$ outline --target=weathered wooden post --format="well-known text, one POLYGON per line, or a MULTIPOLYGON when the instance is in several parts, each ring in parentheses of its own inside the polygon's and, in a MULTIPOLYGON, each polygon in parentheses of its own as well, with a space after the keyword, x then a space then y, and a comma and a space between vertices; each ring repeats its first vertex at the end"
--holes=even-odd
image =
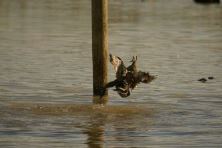
POLYGON ((107 78, 108 68, 108 19, 108 0, 91 0, 92 18, 92 50, 93 70, 93 92, 94 98, 98 98, 102 99, 107 98, 108 94, 108 91, 106 90, 104 96, 100 97, 101 92, 101 88, 106 85, 108 77, 107 78))

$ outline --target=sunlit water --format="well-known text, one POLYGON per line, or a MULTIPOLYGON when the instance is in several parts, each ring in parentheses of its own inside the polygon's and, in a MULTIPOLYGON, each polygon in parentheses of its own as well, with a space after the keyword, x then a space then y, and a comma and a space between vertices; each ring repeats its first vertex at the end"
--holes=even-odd
MULTIPOLYGON (((109 91, 109 102, 106 106, 92 105, 92 69, 91 46, 91 15, 90 0, 0 0, 0 147, 19 147, 24 148, 39 147, 148 147, 221 147, 222 143, 222 43, 222 5, 199 5, 190 0, 172 0, 168 1, 160 0, 110 0, 109 9, 110 22, 109 29, 109 42, 110 52, 123 58, 127 66, 133 55, 137 55, 139 69, 158 75, 157 79, 148 85, 142 84, 137 87, 129 98, 121 98, 114 91, 109 91), (202 83, 196 80, 213 75, 215 79, 202 83)), ((114 71, 110 65, 109 70, 109 80, 114 79, 114 71)))

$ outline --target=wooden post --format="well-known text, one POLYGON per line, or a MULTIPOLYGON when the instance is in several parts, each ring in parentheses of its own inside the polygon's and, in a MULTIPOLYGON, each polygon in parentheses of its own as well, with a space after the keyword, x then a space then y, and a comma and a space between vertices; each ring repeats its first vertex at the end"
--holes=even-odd
MULTIPOLYGON (((106 86, 107 80, 107 76, 108 66, 107 68, 108 62, 108 0, 91 0, 92 10, 92 50, 93 70, 93 93, 94 97, 100 96, 102 87, 106 86)), ((102 98, 108 96, 108 91, 106 90, 104 96, 103 94, 102 98)))

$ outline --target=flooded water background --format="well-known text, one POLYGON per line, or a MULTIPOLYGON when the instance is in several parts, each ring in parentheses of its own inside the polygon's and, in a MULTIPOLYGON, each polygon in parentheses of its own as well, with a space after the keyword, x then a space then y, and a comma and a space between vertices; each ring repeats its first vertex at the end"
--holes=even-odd
MULTIPOLYGON (((137 87, 129 98, 121 98, 114 91, 109 90, 109 102, 106 106, 92 105, 92 68, 91 45, 91 13, 90 0, 83 0, 79 1, 69 0, 62 1, 58 0, 0 0, 0 147, 20 147, 24 148, 35 147, 141 147, 221 147, 222 127, 222 23, 222 5, 199 5, 190 0, 172 0, 168 1, 160 0, 129 0, 109 1, 109 52, 122 57, 127 66, 133 55, 137 55, 139 69, 158 75, 157 79, 148 85, 142 84, 137 87), (215 79, 202 83, 196 80, 213 75, 215 79)), ((109 65, 109 80, 114 79, 114 71, 109 65)))

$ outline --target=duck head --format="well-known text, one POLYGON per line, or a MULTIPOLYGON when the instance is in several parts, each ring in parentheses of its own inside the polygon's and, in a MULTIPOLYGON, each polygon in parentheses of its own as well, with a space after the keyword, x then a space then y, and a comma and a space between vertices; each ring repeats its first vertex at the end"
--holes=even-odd
POLYGON ((156 76, 150 75, 149 72, 139 72, 139 77, 141 82, 144 83, 149 83, 153 80, 156 79, 156 76))

